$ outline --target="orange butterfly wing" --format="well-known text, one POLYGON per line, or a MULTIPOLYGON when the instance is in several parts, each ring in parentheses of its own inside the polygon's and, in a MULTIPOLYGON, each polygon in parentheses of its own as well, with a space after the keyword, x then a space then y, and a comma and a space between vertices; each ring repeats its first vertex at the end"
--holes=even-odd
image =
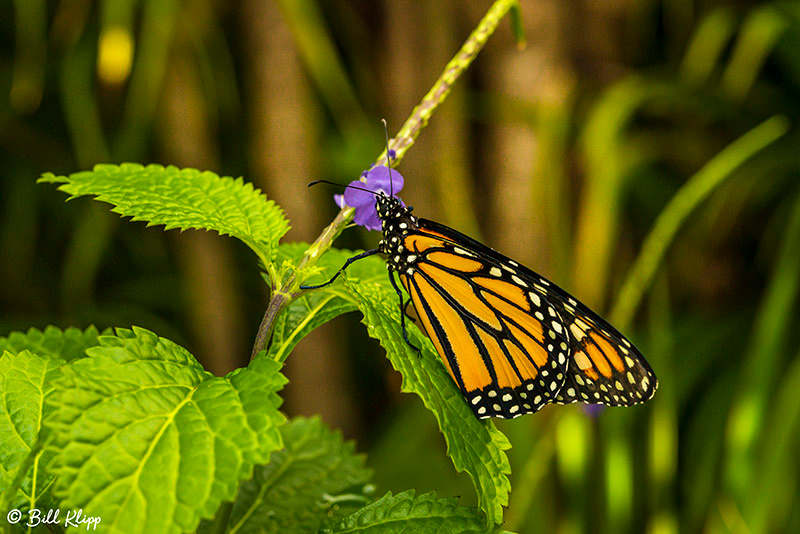
POLYGON ((593 318, 577 310, 571 312, 567 309, 567 316, 572 318, 569 326, 571 357, 566 381, 555 402, 561 404, 576 402, 597 403, 613 406, 631 406, 648 400, 654 395, 658 383, 653 371, 635 347, 615 330, 597 323, 593 318))
POLYGON ((549 402, 564 404, 574 402, 598 403, 617 406, 638 404, 652 397, 657 387, 656 377, 638 350, 621 334, 599 316, 565 292, 534 272, 455 230, 420 218, 419 226, 404 237, 403 245, 415 267, 398 274, 426 331, 473 411, 479 418, 494 417, 511 418, 536 411, 549 402))
POLYGON ((515 270, 508 265, 504 268, 487 263, 475 253, 435 231, 418 231, 406 236, 404 246, 412 254, 415 265, 411 272, 399 272, 401 282, 408 293, 424 327, 468 403, 479 418, 494 417, 512 418, 536 411, 549 402, 553 402, 566 381, 568 339, 565 326, 553 308, 520 282, 515 270))

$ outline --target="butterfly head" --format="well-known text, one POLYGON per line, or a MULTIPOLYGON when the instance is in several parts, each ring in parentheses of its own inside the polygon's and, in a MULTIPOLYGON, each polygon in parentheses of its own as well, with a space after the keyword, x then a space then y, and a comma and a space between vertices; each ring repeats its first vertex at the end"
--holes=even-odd
POLYGON ((404 181, 402 175, 396 171, 391 171, 385 166, 376 166, 362 173, 363 180, 353 181, 345 187, 344 195, 334 195, 334 199, 339 206, 343 208, 347 206, 355 209, 354 223, 369 230, 382 230, 381 222, 384 218, 378 213, 380 208, 378 201, 381 196, 394 202, 383 201, 384 211, 387 218, 392 214, 398 204, 402 207, 402 202, 394 196, 402 189, 404 181))
POLYGON ((375 196, 375 208, 379 219, 384 222, 400 218, 409 213, 413 208, 406 207, 398 198, 388 195, 382 191, 379 191, 375 196))
POLYGON ((395 197, 387 195, 383 191, 376 193, 375 202, 375 208, 377 215, 381 222, 382 230, 385 233, 391 230, 407 230, 411 225, 416 226, 417 222, 415 217, 411 213, 414 207, 404 205, 402 201, 395 197))
POLYGON ((413 208, 405 206, 399 199, 387 195, 382 192, 376 195, 375 207, 380 220, 383 237, 379 244, 379 250, 388 256, 387 264, 390 270, 406 272, 412 262, 409 255, 413 256, 412 252, 404 248, 405 236, 411 231, 418 227, 418 219, 411 214, 413 208))

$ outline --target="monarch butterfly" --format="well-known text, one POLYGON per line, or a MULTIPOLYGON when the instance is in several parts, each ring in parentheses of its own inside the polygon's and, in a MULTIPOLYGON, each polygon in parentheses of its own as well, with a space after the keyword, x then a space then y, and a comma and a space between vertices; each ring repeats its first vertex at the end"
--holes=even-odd
MULTIPOLYGON (((400 298, 402 311, 411 302, 425 330, 474 414, 480 419, 492 417, 513 418, 537 411, 548 403, 565 404, 576 402, 622 406, 639 404, 651 398, 657 387, 657 379, 644 357, 620 332, 565 291, 536 273, 477 241, 447 226, 411 215, 412 210, 395 197, 392 173, 387 166, 378 166, 369 171, 379 191, 358 187, 364 182, 352 182, 345 191, 357 190, 370 194, 366 202, 357 198, 346 203, 356 207, 356 222, 369 227, 368 218, 376 216, 383 235, 378 247, 353 257, 326 283, 302 288, 313 289, 329 285, 354 261, 379 252, 386 255, 390 281, 400 298), (395 273, 410 299, 406 302, 395 280, 395 273)), ((405 340, 410 346, 405 327, 405 315, 401 310, 401 323, 405 340)), ((395 171, 395 179, 402 182, 402 177, 395 171)))

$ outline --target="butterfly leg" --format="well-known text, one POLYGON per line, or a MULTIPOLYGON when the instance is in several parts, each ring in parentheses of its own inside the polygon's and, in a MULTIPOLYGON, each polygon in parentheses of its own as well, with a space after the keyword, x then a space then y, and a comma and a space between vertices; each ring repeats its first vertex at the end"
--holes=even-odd
POLYGON ((412 344, 408 338, 407 332, 405 324, 405 308, 408 304, 408 302, 404 302, 402 291, 399 288, 395 280, 394 273, 390 271, 389 274, 390 281, 398 296, 400 300, 401 314, 401 326, 403 337, 407 345, 409 346, 417 352, 421 354, 421 350, 413 344, 412 344))
POLYGON ((345 264, 335 273, 333 277, 326 282, 321 284, 310 286, 305 286, 301 285, 299 289, 305 290, 316 289, 327 286, 333 282, 338 276, 342 274, 349 265, 358 260, 375 254, 379 252, 379 249, 372 249, 361 253, 346 260, 345 264))
POLYGON ((414 318, 410 316, 408 312, 408 308, 409 304, 413 301, 409 298, 405 303, 403 307, 403 313, 412 323, 416 322, 414 318))

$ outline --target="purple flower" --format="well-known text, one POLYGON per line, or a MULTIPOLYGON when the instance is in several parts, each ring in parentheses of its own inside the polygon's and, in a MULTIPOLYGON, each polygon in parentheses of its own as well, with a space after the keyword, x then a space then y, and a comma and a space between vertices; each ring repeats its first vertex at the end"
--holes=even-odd
POLYGON ((582 404, 582 409, 585 414, 591 418, 595 419, 605 410, 605 406, 601 404, 582 404))
POLYGON ((381 222, 377 214, 375 203, 375 193, 383 192, 387 195, 391 193, 395 196, 403 188, 404 179, 400 173, 395 170, 391 170, 391 179, 388 166, 379 165, 361 174, 366 178, 366 183, 358 180, 352 181, 346 189, 343 195, 334 195, 334 200, 341 207, 349 206, 355 208, 354 222, 368 230, 381 230, 381 222))

